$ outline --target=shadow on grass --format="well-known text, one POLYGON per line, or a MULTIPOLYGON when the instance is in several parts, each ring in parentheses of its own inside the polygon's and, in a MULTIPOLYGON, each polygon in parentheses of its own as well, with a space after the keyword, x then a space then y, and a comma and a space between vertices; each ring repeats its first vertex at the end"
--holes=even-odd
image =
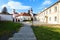
POLYGON ((16 33, 18 31, 13 31, 8 33, 4 32, 2 36, 0 36, 0 40, 8 40, 10 36, 11 38, 15 32, 16 33))
POLYGON ((17 31, 21 28, 19 27, 22 27, 22 24, 20 23, 16 23, 9 21, 0 21, 0 40, 8 40, 9 37, 12 37, 14 33, 19 32, 17 31))
POLYGON ((37 38, 37 40, 60 40, 60 29, 59 28, 49 28, 50 27, 40 26, 38 27, 38 26, 34 27, 32 26, 32 28, 37 38), (59 32, 56 31, 55 30, 59 30, 59 32), (54 30, 54 31, 53 30, 54 30))

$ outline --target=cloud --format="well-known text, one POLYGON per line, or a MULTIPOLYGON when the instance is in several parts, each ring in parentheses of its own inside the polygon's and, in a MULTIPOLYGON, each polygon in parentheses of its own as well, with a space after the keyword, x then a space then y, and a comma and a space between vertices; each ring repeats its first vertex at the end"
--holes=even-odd
POLYGON ((48 5, 52 3, 52 1, 50 0, 45 0, 43 3, 43 5, 48 5))
POLYGON ((51 3, 52 5, 52 0, 43 0, 45 1, 41 4, 43 5, 39 5, 41 6, 37 9, 43 9, 47 8, 51 3))
POLYGON ((26 6, 21 3, 21 2, 10 1, 6 4, 2 5, 2 9, 5 5, 7 8, 14 9, 19 9, 23 10, 31 8, 31 6, 26 6))

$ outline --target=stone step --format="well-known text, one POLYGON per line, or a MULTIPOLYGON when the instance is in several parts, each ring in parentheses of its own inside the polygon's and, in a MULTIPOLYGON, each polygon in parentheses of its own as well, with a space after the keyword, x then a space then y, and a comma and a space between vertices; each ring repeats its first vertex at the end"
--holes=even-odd
POLYGON ((11 38, 8 40, 37 40, 34 38, 11 38))

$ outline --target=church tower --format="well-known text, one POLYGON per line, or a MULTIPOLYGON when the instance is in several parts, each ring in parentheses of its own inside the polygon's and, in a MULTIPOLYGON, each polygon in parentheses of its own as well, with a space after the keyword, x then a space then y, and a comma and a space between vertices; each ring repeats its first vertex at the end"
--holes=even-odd
POLYGON ((14 8, 12 12, 13 14, 13 22, 17 21, 16 20, 15 15, 15 10, 14 8))
POLYGON ((15 9, 13 9, 12 14, 13 14, 13 18, 15 18, 15 9))
POLYGON ((31 7, 30 12, 30 13, 33 18, 33 11, 31 7))
POLYGON ((13 14, 15 14, 15 9, 13 9, 13 14))

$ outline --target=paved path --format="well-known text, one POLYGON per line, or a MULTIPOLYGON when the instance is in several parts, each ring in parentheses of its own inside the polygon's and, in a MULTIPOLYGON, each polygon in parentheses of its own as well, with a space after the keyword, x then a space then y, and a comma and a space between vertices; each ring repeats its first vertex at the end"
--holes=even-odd
POLYGON ((20 28, 19 32, 14 34, 12 38, 9 38, 9 40, 36 40, 36 38, 31 27, 31 24, 27 23, 24 23, 24 26, 20 28))

